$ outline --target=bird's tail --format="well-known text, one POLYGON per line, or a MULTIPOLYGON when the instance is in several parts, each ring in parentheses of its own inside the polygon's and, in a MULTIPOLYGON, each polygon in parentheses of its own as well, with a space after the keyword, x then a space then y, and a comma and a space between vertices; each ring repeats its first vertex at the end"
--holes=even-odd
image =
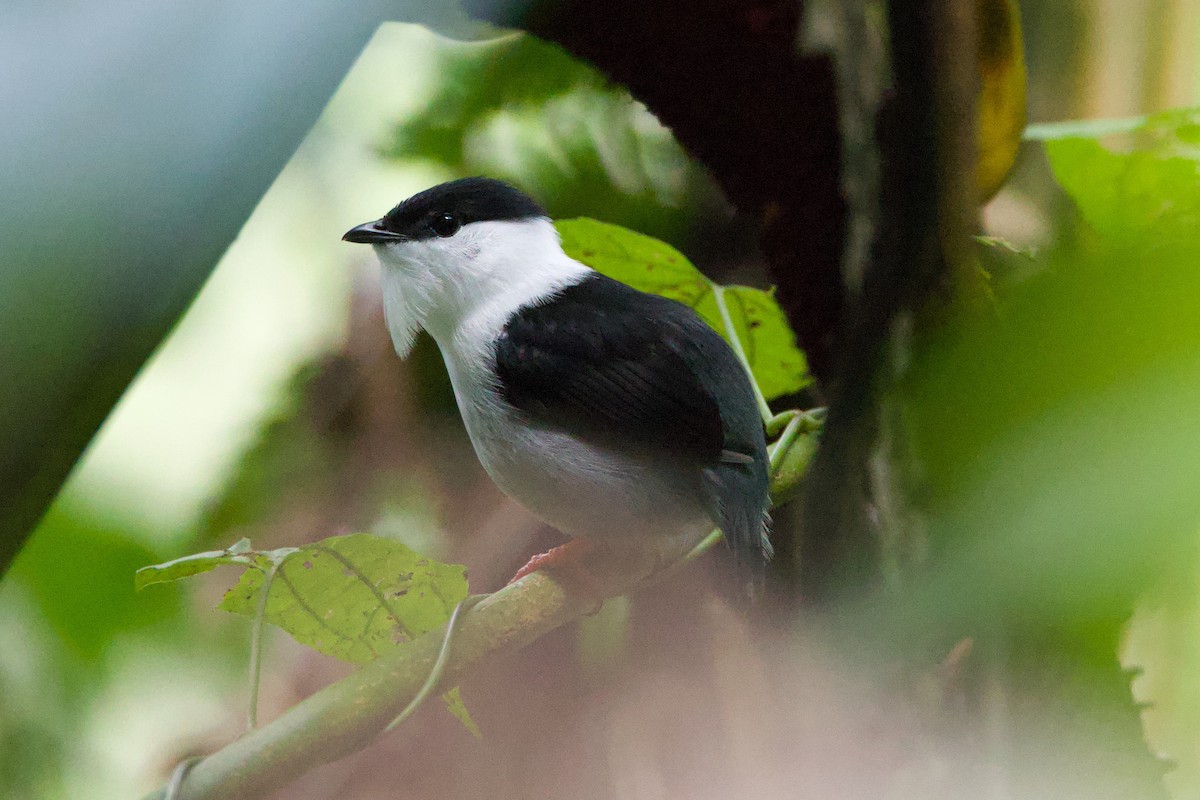
POLYGON ((774 552, 769 539, 770 517, 766 510, 769 502, 765 477, 758 474, 757 464, 734 464, 726 463, 705 472, 708 505, 739 565, 760 576, 774 552))

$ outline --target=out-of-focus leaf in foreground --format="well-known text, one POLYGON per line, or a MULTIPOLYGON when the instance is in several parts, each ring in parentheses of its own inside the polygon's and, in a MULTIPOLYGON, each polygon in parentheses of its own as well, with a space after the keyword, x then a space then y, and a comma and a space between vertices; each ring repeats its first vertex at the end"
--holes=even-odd
MULTIPOLYGON (((1112 568, 1114 582, 1041 586, 1056 606, 1080 599, 1072 591, 1094 590, 1109 598, 1144 577, 1172 536, 1200 522, 1200 496, 1192 488, 1200 476, 1200 417, 1193 412, 1200 400, 1200 315, 1195 310, 1200 291, 1200 238, 1200 171, 1195 160, 1141 152, 1114 154, 1093 141, 1072 139, 1052 143, 1046 148, 1056 175, 1077 205, 1090 231, 1075 249, 1050 255, 1045 271, 1006 297, 995 320, 941 339, 919 358, 906 389, 934 509, 978 518, 956 534, 947 529, 945 540, 990 538, 990 547, 1009 548, 1018 534, 1024 544, 991 566, 1031 563, 1034 573, 1015 570, 1008 576, 1028 590, 1047 569, 1073 575, 1084 569, 1112 568), (1168 539, 1147 537, 1152 529, 1168 539)), ((1011 598, 1029 597, 1028 591, 1015 591, 1011 598)))
MULTIPOLYGON (((1047 142, 1046 149, 1057 180, 1072 198, 1087 224, 1107 239, 1106 243, 1144 249, 1147 256, 1157 251, 1169 259, 1177 252, 1181 254, 1197 249, 1191 241, 1200 227, 1200 193, 1197 188, 1199 148, 1191 157, 1158 151, 1137 150, 1127 154, 1115 154, 1105 149, 1099 142, 1088 139, 1065 139, 1047 142)), ((1138 284, 1157 279, 1158 269, 1152 258, 1140 259, 1135 255, 1128 267, 1138 284)), ((1167 279, 1178 269, 1176 265, 1168 265, 1167 279)), ((1142 327, 1157 328, 1151 319, 1142 327)))
MULTIPOLYGON (((1101 797, 1162 797, 1162 764, 1145 747, 1139 714, 1116 653, 1123 629, 1142 593, 1173 563, 1193 558, 1200 521, 1200 269, 1200 171, 1197 160, 1156 150, 1115 153, 1090 140, 1065 139, 1046 147, 1055 174, 1080 211, 1082 228, 1075 245, 1049 254, 1041 272, 1006 295, 993 318, 945 335, 920 351, 901 393, 923 479, 923 502, 933 559, 894 624, 897 635, 918 641, 921 631, 1001 631, 1012 695, 1006 700, 1023 725, 1015 746, 1027 758, 1054 764, 1054 774, 1101 797), (1099 752, 1105 752, 1103 767, 1089 772, 1099 752)), ((1021 796, 1050 796, 1045 786, 1021 785, 1021 796)))
MULTIPOLYGON (((622 227, 585 218, 557 221, 556 226, 567 254, 602 273, 642 291, 658 294, 680 302, 696 310, 705 321, 724 336, 725 330, 715 292, 719 287, 705 276, 681 253, 665 243, 622 227)), ((796 345, 794 336, 781 309, 770 292, 743 286, 723 287, 725 300, 736 332, 745 350, 755 378, 764 396, 769 399, 797 391, 809 383, 804 356, 796 345)))

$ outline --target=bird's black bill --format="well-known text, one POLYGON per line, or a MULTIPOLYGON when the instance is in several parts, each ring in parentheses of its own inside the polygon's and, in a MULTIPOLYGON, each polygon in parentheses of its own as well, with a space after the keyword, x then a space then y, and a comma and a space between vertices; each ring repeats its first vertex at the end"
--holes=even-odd
POLYGON ((345 233, 342 237, 343 241, 355 243, 380 243, 405 240, 406 236, 381 228, 381 220, 375 220, 355 227, 345 233))

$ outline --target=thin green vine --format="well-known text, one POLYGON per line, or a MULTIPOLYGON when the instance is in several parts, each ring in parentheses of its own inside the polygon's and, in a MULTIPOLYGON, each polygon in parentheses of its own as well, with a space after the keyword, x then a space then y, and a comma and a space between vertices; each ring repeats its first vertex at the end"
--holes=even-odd
POLYGON ((439 681, 444 671, 449 657, 452 640, 458 628, 461 617, 468 611, 490 595, 483 594, 467 596, 456 605, 449 619, 441 647, 427 678, 407 706, 383 729, 389 731, 406 720, 428 696, 439 681))
POLYGON ((252 624, 249 666, 249 695, 247 717, 247 729, 251 731, 257 727, 258 702, 260 689, 263 642, 267 602, 276 573, 290 553, 278 558, 273 558, 270 566, 265 575, 264 582, 255 617, 252 624))
POLYGON ((712 288, 717 307, 728 339, 737 357, 748 375, 764 425, 773 418, 773 414, 765 397, 753 375, 751 365, 735 328, 725 297, 725 287, 715 283, 712 288))
POLYGON ((165 792, 164 800, 180 800, 180 795, 187 773, 198 763, 203 759, 199 756, 193 756, 183 760, 177 765, 173 771, 165 792))

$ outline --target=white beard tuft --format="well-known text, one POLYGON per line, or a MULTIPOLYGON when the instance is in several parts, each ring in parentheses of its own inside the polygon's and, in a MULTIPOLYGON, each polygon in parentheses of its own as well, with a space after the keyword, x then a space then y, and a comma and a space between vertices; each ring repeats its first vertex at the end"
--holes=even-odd
POLYGON ((423 260, 401 264, 381 258, 381 285, 384 314, 395 351, 402 358, 408 357, 418 333, 428 328, 429 315, 434 311, 441 288, 439 273, 423 260))
POLYGON ((385 318, 395 351, 402 359, 407 357, 410 353, 418 333, 422 331, 429 308, 428 297, 423 303, 419 291, 415 291, 413 286, 405 286, 405 281, 398 276, 388 276, 386 266, 382 282, 383 305, 385 318))

